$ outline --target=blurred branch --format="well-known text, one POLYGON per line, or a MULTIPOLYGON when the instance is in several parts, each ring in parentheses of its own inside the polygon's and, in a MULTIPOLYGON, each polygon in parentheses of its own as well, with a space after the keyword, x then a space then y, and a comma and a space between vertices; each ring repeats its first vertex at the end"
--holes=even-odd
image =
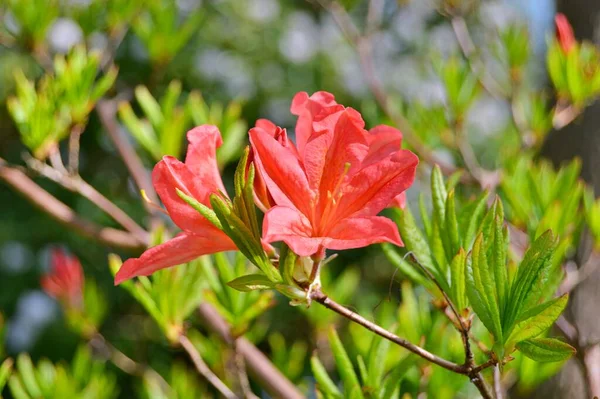
MULTIPOLYGON (((97 103, 96 108, 101 122, 117 149, 130 173, 139 189, 144 191, 146 195, 152 203, 159 204, 159 200, 153 186, 150 174, 144 166, 141 160, 128 140, 121 132, 116 119, 117 104, 116 100, 102 100, 97 103)), ((153 214, 157 211, 144 200, 144 205, 149 213, 153 214)))
POLYGON ((576 349, 576 358, 582 367, 584 375, 588 383, 586 386, 587 393, 586 397, 600 397, 600 345, 595 344, 584 346, 580 341, 579 332, 576 326, 568 320, 562 314, 558 319, 555 324, 566 339, 568 343, 576 349))
POLYGON ((95 350, 101 353, 107 358, 117 367, 125 373, 143 378, 147 375, 151 378, 155 379, 164 390, 169 391, 172 389, 171 388, 161 375, 152 368, 144 364, 138 363, 119 350, 106 340, 104 336, 98 332, 95 332, 89 342, 90 346, 95 350))
MULTIPOLYGON (((238 352, 244 359, 249 372, 260 384, 268 393, 275 397, 290 399, 301 399, 305 397, 271 362, 268 358, 247 339, 241 337, 236 339, 236 348, 238 352)), ((231 344, 234 339, 231 334, 229 326, 216 309, 207 303, 202 303, 198 308, 198 313, 206 328, 225 342, 231 344)))
POLYGON ((84 124, 78 124, 73 126, 70 133, 69 142, 69 150, 68 167, 69 173, 74 175, 78 174, 79 164, 80 142, 80 137, 83 132, 84 128, 84 124))
POLYGON ((95 239, 104 244, 114 247, 136 250, 140 250, 145 248, 146 244, 130 233, 124 231, 97 225, 80 217, 69 207, 57 199, 33 181, 23 172, 16 168, 8 166, 4 160, 0 158, 0 180, 2 180, 22 195, 34 205, 59 222, 87 237, 95 239))
POLYGON ((26 161, 29 167, 41 175, 55 182, 65 188, 71 191, 79 194, 93 203, 110 216, 117 222, 136 237, 140 243, 145 243, 148 239, 148 233, 141 227, 122 210, 80 177, 67 174, 45 163, 34 158, 30 157, 26 161))
POLYGON ((450 21, 452 28, 462 53, 467 60, 472 72, 477 78, 484 89, 493 97, 497 99, 504 99, 508 97, 508 94, 503 90, 501 85, 488 73, 482 60, 476 56, 476 47, 473 41, 464 18, 460 16, 453 16, 450 21))
MULTIPOLYGON (((370 37, 361 35, 359 31, 342 5, 336 1, 320 0, 314 0, 331 13, 334 20, 351 45, 356 51, 358 55, 362 70, 370 90, 378 104, 384 112, 402 132, 404 140, 413 148, 424 161, 431 165, 437 164, 446 175, 452 174, 458 170, 457 167, 444 161, 435 154, 418 136, 414 134, 407 120, 399 113, 390 106, 388 97, 375 73, 372 58, 372 53, 370 37)), ((475 181, 473 177, 470 173, 465 173, 460 176, 463 183, 474 183, 475 181)), ((372 25, 369 30, 369 33, 375 30, 372 25)), ((370 9, 376 9, 376 6, 370 5, 370 9)), ((377 20, 373 16, 370 21, 377 20)), ((374 11, 370 13, 374 16, 374 11)))
POLYGON ((179 342, 184 349, 188 354, 193 362, 198 372, 226 398, 229 399, 238 399, 239 397, 230 390, 210 369, 204 361, 194 345, 183 333, 179 338, 179 342))

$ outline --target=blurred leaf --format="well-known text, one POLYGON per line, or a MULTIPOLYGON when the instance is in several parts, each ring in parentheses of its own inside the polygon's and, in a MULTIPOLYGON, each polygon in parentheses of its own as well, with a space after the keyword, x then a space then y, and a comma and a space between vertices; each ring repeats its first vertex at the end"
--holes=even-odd
POLYGON ((576 352, 574 348, 566 343, 557 339, 551 338, 535 338, 530 340, 521 342, 517 344, 517 349, 521 351, 526 356, 533 360, 540 362, 552 362, 561 361, 569 358, 576 352))

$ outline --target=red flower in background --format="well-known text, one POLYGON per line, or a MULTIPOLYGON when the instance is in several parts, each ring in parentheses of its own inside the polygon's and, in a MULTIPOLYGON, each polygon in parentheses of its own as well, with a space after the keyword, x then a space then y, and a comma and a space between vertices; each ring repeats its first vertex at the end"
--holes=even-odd
POLYGON ((576 42, 573 31, 572 27, 569 22, 566 16, 562 13, 558 13, 555 17, 557 39, 563 50, 563 52, 567 53, 574 47, 576 42))
POLYGON ((50 296, 70 306, 80 306, 83 300, 84 274, 80 263, 77 257, 68 254, 61 249, 57 248, 51 250, 51 265, 50 272, 41 278, 41 285, 44 291, 50 296))
POLYGON ((413 182, 418 159, 412 152, 400 149, 402 135, 398 130, 385 126, 379 126, 368 131, 364 129, 364 122, 359 112, 336 103, 332 94, 319 91, 310 97, 302 91, 293 98, 291 112, 298 116, 295 145, 287 138, 286 131, 262 120, 250 132, 250 139, 253 149, 254 161, 274 204, 266 213, 263 224, 263 240, 267 242, 284 241, 298 255, 307 256, 322 252, 327 248, 338 250, 363 247, 374 243, 387 242, 402 245, 397 227, 391 220, 376 215, 409 187, 413 182))
POLYGON ((231 239, 179 197, 176 190, 178 189, 205 205, 211 207, 209 198, 212 193, 226 193, 219 172, 216 159, 216 150, 223 142, 217 126, 203 125, 188 131, 187 137, 189 144, 184 164, 171 156, 165 156, 155 167, 152 174, 153 184, 169 215, 176 225, 183 230, 179 235, 164 243, 148 249, 138 258, 133 258, 126 261, 115 276, 115 285, 136 276, 147 276, 159 270, 191 261, 203 255, 237 249, 231 239))

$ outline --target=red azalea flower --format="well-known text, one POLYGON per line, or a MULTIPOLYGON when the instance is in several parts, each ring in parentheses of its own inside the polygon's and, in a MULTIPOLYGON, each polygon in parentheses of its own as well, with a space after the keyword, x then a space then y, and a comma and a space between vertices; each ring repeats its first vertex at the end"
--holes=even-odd
POLYGON ((555 17, 555 21, 556 27, 557 39, 564 53, 568 53, 575 45, 576 41, 574 37, 573 29, 565 15, 561 13, 557 13, 555 17))
POLYGON ((386 242, 402 245, 397 227, 391 220, 376 215, 409 187, 414 179, 418 159, 412 152, 400 149, 401 132, 383 125, 366 132, 361 115, 356 111, 338 104, 329 92, 317 92, 310 97, 302 91, 293 98, 291 112, 299 117, 296 126, 296 146, 288 139, 285 131, 272 124, 261 122, 250 131, 250 140, 253 148, 255 164, 275 205, 266 212, 263 224, 263 240, 267 242, 284 241, 297 255, 306 256, 322 253, 327 248, 339 250, 362 247, 375 243, 386 242))
POLYGON ((44 291, 50 296, 70 306, 80 306, 82 302, 83 289, 84 285, 84 274, 80 263, 77 257, 69 255, 61 249, 57 248, 51 250, 51 271, 41 278, 41 285, 44 291))
POLYGON ((191 261, 203 255, 236 249, 235 245, 227 235, 217 228, 178 196, 177 189, 194 198, 199 202, 211 208, 209 196, 214 193, 226 193, 220 176, 216 159, 216 150, 223 142, 217 126, 203 125, 188 131, 187 137, 189 144, 184 164, 171 156, 165 156, 155 167, 152 174, 153 184, 170 217, 183 231, 171 240, 146 250, 140 257, 127 260, 122 266, 115 277, 115 285, 136 276, 147 276, 159 270, 191 261))

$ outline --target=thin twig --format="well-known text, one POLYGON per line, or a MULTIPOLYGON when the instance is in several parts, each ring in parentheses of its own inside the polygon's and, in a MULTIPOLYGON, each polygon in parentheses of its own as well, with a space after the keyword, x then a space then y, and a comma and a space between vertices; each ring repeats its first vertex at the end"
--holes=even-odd
MULTIPOLYGON (((116 114, 117 106, 115 100, 100 100, 96 107, 101 122, 116 147, 132 177, 139 189, 144 190, 151 203, 158 204, 159 200, 154 189, 150 175, 146 169, 132 146, 124 136, 120 130, 116 118, 116 114)), ((158 211, 144 201, 144 204, 149 213, 154 214, 158 211)))
POLYGON ((456 364, 440 357, 398 336, 332 300, 318 288, 314 288, 310 295, 311 299, 319 303, 325 307, 360 325, 369 330, 427 360, 441 367, 459 374, 467 375, 472 383, 476 386, 484 399, 493 399, 493 396, 479 371, 483 369, 482 368, 456 364))
POLYGON ((25 173, 18 169, 7 165, 4 160, 0 158, 0 179, 6 183, 22 195, 35 206, 62 224, 72 229, 89 238, 95 239, 104 244, 114 247, 133 250, 140 250, 146 247, 146 243, 141 243, 135 236, 128 232, 111 228, 100 226, 82 218, 78 215, 69 207, 57 199, 29 178, 25 173))
POLYGON ((63 187, 69 190, 79 194, 97 206, 127 230, 137 237, 140 243, 145 243, 148 238, 148 233, 141 227, 126 213, 80 177, 67 174, 45 163, 31 157, 26 160, 29 167, 41 175, 59 184, 63 187))
MULTIPOLYGON (((437 156, 418 136, 414 134, 407 120, 390 106, 388 98, 382 85, 375 73, 372 59, 370 38, 362 36, 343 7, 335 1, 320 0, 316 0, 321 6, 330 12, 334 20, 348 41, 358 54, 361 67, 369 88, 377 102, 383 111, 403 133, 403 138, 418 154, 425 162, 432 165, 437 164, 446 175, 452 174, 458 170, 455 166, 446 162, 437 156)), ((474 179, 470 174, 465 173, 460 176, 463 183, 473 183, 474 179)))
POLYGON ((501 377, 500 365, 496 365, 494 368, 494 389, 496 397, 495 399, 503 399, 504 395, 501 377))
POLYGON ((435 277, 427 268, 423 266, 413 254, 409 252, 408 257, 409 261, 418 266, 434 283, 442 294, 453 314, 458 324, 458 329, 461 335, 465 351, 465 366, 470 367, 474 367, 474 356, 470 346, 469 334, 469 330, 452 301, 435 277))
POLYGON ((239 397, 228 388, 210 369, 206 363, 205 363, 200 354, 190 340, 184 335, 180 335, 179 342, 184 349, 189 355, 197 370, 201 375, 227 399, 238 399, 239 397))
POLYGON ((431 362, 451 371, 461 374, 465 374, 466 370, 464 366, 449 361, 439 357, 420 347, 396 335, 343 306, 334 301, 325 294, 320 289, 315 288, 311 294, 311 299, 356 323, 402 347, 431 362))
POLYGON ((71 130, 69 141, 69 148, 68 169, 69 173, 73 175, 77 175, 79 167, 80 141, 80 137, 84 130, 84 124, 76 124, 71 130))
MULTIPOLYGON (((275 397, 290 399, 301 399, 305 397, 271 362, 268 358, 249 341, 242 337, 236 339, 236 350, 244 359, 249 372, 254 379, 270 394, 275 397)), ((231 344, 234 338, 231 336, 230 327, 214 307, 205 302, 198 307, 198 314, 206 327, 213 333, 226 343, 231 344)))
POLYGON ((101 353, 107 358, 117 367, 128 374, 140 377, 147 376, 156 380, 164 391, 170 392, 171 388, 161 375, 148 365, 139 363, 129 357, 115 347, 99 332, 95 332, 92 336, 89 342, 90 346, 95 350, 101 353))
POLYGON ((237 375, 237 379, 242 392, 244 398, 254 399, 258 399, 251 390, 250 384, 246 370, 246 366, 245 361, 243 356, 240 352, 237 347, 237 340, 235 340, 232 345, 234 362, 235 366, 235 370, 237 375))

